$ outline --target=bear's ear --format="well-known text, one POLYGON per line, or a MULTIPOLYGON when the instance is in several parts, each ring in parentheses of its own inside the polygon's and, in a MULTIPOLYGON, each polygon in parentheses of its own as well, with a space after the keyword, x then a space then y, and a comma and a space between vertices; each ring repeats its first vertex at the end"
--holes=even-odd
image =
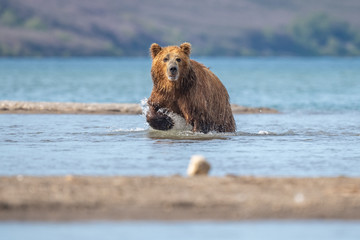
POLYGON ((162 49, 158 44, 154 43, 153 43, 150 48, 151 57, 154 59, 156 56, 162 49))
POLYGON ((191 50, 191 44, 187 42, 184 43, 180 45, 180 49, 188 56, 190 56, 191 50))

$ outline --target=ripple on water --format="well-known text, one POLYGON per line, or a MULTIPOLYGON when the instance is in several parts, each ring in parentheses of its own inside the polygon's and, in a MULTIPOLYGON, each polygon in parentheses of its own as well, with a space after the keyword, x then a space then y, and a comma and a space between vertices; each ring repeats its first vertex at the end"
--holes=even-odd
POLYGON ((36 175, 82 174, 109 175, 168 175, 181 173, 186 169, 189 157, 194 154, 203 154, 214 166, 211 174, 216 176, 231 173, 243 175, 280 176, 359 176, 359 150, 358 145, 360 133, 358 124, 359 114, 335 114, 328 116, 289 114, 282 115, 236 115, 238 131, 234 133, 217 133, 211 132, 206 134, 189 131, 157 131, 150 128, 143 116, 87 115, 0 115, 3 131, 0 135, 0 149, 1 155, 0 174, 5 175, 23 174, 36 175), (10 125, 25 125, 20 128, 9 128, 10 125), (98 167, 98 163, 107 168, 98 167))

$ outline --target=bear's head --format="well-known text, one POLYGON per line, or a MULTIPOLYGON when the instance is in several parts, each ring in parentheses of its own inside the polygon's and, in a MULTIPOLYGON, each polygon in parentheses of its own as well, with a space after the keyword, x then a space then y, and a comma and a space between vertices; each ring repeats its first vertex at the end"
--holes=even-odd
POLYGON ((161 88, 165 88, 172 87, 176 85, 184 85, 181 83, 187 79, 191 68, 190 63, 191 43, 184 43, 179 46, 174 46, 162 47, 155 43, 153 43, 150 48, 151 56, 153 60, 152 69, 152 77, 155 85, 161 84, 161 88))

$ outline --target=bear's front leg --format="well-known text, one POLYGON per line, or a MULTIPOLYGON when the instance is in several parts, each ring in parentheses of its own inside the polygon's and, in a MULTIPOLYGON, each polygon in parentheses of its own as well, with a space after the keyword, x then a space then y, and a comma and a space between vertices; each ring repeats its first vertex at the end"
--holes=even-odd
POLYGON ((174 125, 174 123, 172 119, 167 115, 159 110, 160 108, 149 103, 149 110, 146 115, 146 119, 149 124, 153 129, 160 130, 170 130, 174 125))
POLYGON ((198 132, 205 133, 205 134, 209 132, 210 131, 210 127, 208 123, 207 125, 204 121, 197 120, 194 120, 193 129, 194 132, 198 132))
POLYGON ((188 110, 192 108, 188 108, 186 104, 179 103, 181 104, 178 105, 183 106, 181 109, 183 115, 187 123, 188 124, 192 126, 192 131, 194 132, 198 132, 207 133, 211 130, 211 126, 205 121, 203 116, 205 116, 200 112, 202 111, 191 110, 193 111, 188 110))

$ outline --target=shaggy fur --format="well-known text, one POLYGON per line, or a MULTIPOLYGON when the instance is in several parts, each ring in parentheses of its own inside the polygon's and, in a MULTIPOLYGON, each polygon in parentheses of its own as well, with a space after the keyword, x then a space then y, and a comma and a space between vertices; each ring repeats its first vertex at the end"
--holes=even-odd
POLYGON ((188 43, 184 43, 179 46, 170 46, 162 48, 156 43, 151 45, 150 51, 153 60, 152 65, 151 74, 153 82, 153 89, 150 97, 148 101, 149 109, 147 116, 147 121, 152 128, 160 130, 167 130, 172 128, 174 124, 173 120, 166 114, 166 110, 176 113, 185 118, 186 122, 193 126, 193 131, 206 133, 210 131, 225 132, 234 132, 236 128, 229 101, 229 96, 227 91, 216 75, 203 65, 195 61, 190 59, 191 45, 188 43))

